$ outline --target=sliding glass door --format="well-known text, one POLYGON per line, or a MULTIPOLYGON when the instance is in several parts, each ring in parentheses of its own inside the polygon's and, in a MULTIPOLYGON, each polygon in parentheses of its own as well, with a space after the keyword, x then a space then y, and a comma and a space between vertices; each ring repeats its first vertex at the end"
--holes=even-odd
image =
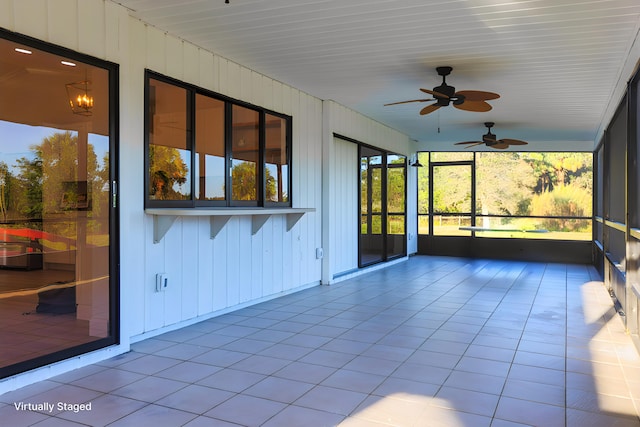
POLYGON ((115 213, 114 128, 117 68, 111 64, 106 64, 46 45, 23 40, 0 32, 0 101, 0 378, 70 357, 116 342, 116 291, 117 265, 115 213))

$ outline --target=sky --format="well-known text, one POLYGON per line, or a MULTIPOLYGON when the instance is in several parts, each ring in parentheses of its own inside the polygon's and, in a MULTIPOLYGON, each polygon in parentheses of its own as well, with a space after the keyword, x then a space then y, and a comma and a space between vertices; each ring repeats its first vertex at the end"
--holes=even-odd
MULTIPOLYGON (((24 157, 33 160, 35 156, 30 147, 39 144, 46 138, 55 133, 64 132, 68 130, 39 126, 33 126, 0 120, 0 161, 4 162, 11 167, 9 168, 16 169, 17 159, 24 157)), ((93 145, 96 153, 99 166, 103 167, 103 158, 109 147, 109 137, 95 134, 89 134, 88 138, 89 144, 93 145)), ((71 131, 73 135, 77 135, 77 131, 71 131)))

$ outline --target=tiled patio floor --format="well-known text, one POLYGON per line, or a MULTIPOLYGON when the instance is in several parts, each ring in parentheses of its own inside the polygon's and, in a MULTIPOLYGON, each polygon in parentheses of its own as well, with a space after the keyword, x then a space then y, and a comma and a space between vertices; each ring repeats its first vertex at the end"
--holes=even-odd
POLYGON ((640 402, 640 359, 593 268, 584 266, 479 260, 436 257, 413 257, 407 262, 330 286, 317 287, 283 297, 137 343, 133 352, 0 396, 0 424, 4 426, 202 426, 420 426, 581 426, 638 426, 640 402), (14 402, 60 402, 91 402, 91 411, 42 413, 15 410, 14 402))

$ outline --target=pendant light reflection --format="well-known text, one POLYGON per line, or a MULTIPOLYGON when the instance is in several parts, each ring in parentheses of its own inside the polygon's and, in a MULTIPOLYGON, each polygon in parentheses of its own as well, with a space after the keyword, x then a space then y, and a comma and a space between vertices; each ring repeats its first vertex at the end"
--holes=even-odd
POLYGON ((412 161, 410 165, 412 167, 423 167, 423 166, 419 161, 417 152, 413 157, 412 155, 412 161))
POLYGON ((79 115, 88 117, 92 115, 92 109, 94 105, 94 100, 90 93, 91 89, 90 88, 91 82, 88 80, 71 83, 65 85, 70 106, 73 113, 79 115))

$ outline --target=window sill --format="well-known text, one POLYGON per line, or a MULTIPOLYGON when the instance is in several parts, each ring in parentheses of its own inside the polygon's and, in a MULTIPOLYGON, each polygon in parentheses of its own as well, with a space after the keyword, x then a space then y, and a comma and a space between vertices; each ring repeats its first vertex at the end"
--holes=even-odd
POLYGON ((235 216, 252 216, 252 234, 255 235, 272 215, 287 215, 287 231, 290 231, 303 215, 310 212, 315 212, 315 208, 207 208, 169 209, 153 208, 151 209, 145 209, 145 213, 149 214, 153 216, 153 221, 154 243, 160 242, 177 218, 181 216, 206 216, 210 217, 210 238, 214 239, 224 227, 231 218, 235 216))

